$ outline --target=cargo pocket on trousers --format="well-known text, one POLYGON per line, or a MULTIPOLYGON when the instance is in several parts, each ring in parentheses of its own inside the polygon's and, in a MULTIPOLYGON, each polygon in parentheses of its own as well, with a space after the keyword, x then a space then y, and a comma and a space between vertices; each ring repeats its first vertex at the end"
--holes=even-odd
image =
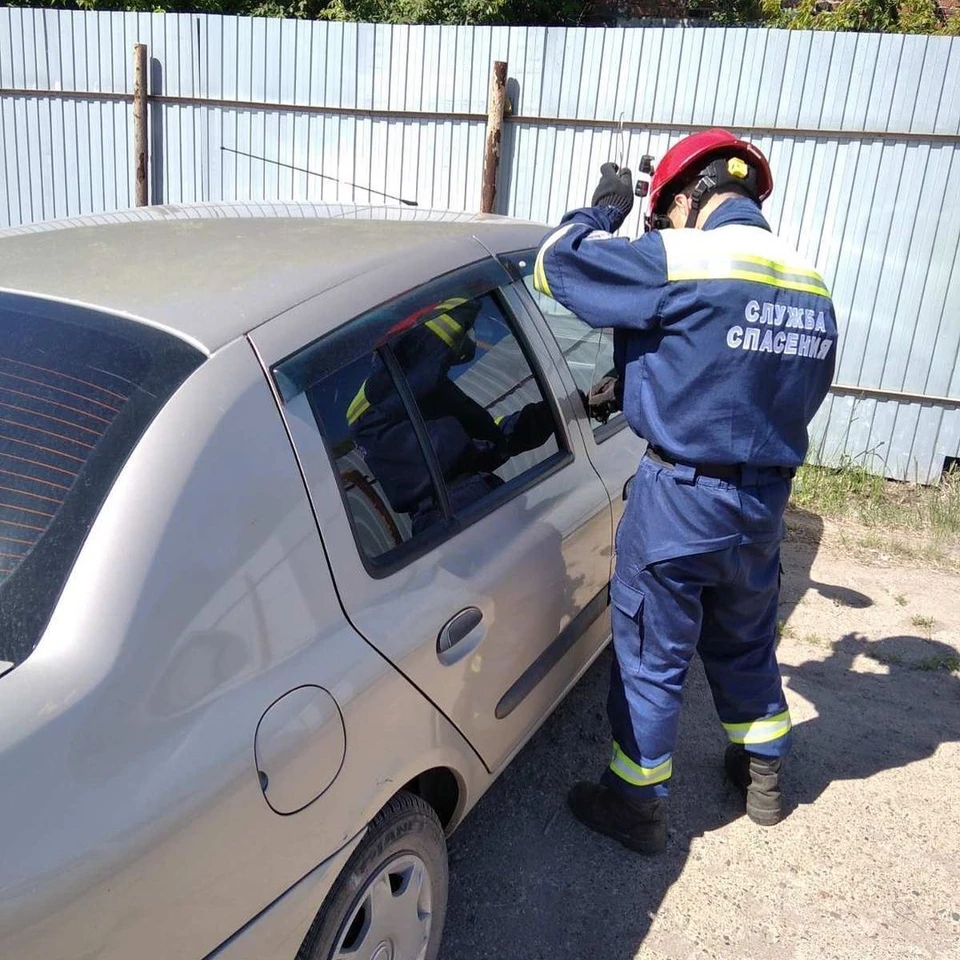
POLYGON ((635 675, 639 672, 643 642, 643 609, 644 595, 642 591, 628 585, 616 574, 611 582, 610 590, 613 643, 622 674, 635 675))

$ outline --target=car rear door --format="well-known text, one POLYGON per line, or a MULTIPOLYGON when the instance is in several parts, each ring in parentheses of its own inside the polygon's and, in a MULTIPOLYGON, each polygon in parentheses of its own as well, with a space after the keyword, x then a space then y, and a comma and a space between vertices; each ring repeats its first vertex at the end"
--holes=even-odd
MULTIPOLYGON (((548 357, 529 317, 511 307, 510 275, 489 256, 344 322, 332 333, 292 353, 265 329, 251 336, 272 378, 315 510, 342 604, 354 627, 406 675, 457 725, 492 771, 502 765, 597 655, 609 633, 608 592, 612 538, 610 498, 587 456, 570 386, 548 357)), ((369 302, 376 279, 369 276, 297 310, 308 331, 310 311, 327 318, 346 304, 369 302)), ((393 705, 384 702, 371 723, 390 724, 393 705)))

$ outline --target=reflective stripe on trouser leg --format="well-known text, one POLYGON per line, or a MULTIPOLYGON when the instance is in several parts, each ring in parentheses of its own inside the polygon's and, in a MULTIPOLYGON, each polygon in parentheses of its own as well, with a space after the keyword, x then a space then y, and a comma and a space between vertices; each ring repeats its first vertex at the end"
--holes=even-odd
POLYGON ((639 570, 628 561, 636 505, 631 512, 629 503, 640 500, 631 496, 618 534, 619 546, 616 577, 611 587, 613 640, 617 659, 612 673, 608 710, 612 731, 619 750, 601 782, 638 800, 667 796, 679 723, 683 682, 700 634, 700 589, 694 578, 676 578, 673 561, 653 564, 639 570))
POLYGON ((739 549, 741 563, 736 577, 723 587, 705 590, 703 597, 703 627, 699 650, 721 722, 731 742, 742 745, 753 754, 774 758, 785 756, 791 744, 791 720, 783 692, 780 673, 776 658, 776 641, 779 598, 779 542, 742 544, 739 549))
POLYGON ((672 774, 672 757, 654 766, 644 766, 636 763, 623 752, 618 743, 614 742, 613 747, 613 754, 609 767, 610 771, 630 785, 636 787, 647 787, 662 783, 670 778, 672 774))
POLYGON ((768 744, 785 737, 791 732, 792 726, 789 710, 785 710, 773 716, 742 723, 722 723, 732 743, 744 745, 748 749, 752 746, 768 744))
MULTIPOLYGON (((672 761, 669 756, 650 758, 642 757, 634 720, 636 697, 634 690, 635 681, 631 680, 631 693, 629 699, 625 690, 619 661, 615 656, 611 666, 611 677, 607 708, 614 739, 613 758, 600 779, 603 785, 637 800, 647 800, 668 795, 672 761)), ((614 633, 620 637, 619 644, 620 650, 624 647, 623 627, 616 624, 620 611, 614 609, 614 633)))

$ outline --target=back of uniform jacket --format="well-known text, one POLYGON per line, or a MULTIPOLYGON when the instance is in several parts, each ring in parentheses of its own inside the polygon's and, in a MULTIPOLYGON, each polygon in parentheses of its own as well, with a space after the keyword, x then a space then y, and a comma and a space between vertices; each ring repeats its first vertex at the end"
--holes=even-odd
POLYGON ((796 467, 802 463, 808 447, 807 428, 833 381, 838 327, 830 294, 818 272, 786 243, 773 235, 755 202, 742 198, 725 200, 710 216, 703 229, 653 231, 633 241, 611 235, 618 213, 608 207, 573 211, 540 248, 534 283, 593 326, 614 328, 618 367, 623 383, 624 412, 631 428, 670 458, 696 464, 796 467))

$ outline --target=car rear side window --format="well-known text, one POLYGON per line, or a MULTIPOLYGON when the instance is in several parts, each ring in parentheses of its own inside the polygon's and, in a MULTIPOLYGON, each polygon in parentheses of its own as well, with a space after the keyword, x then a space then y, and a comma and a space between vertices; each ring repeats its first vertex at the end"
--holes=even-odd
MULTIPOLYGON (((340 479, 341 490, 361 554, 378 569, 390 568, 493 506, 567 456, 554 409, 548 401, 529 355, 485 270, 475 268, 463 273, 460 280, 445 277, 364 315, 280 365, 274 372, 285 400, 305 392, 340 479)), ((497 282, 504 279, 494 264, 497 282)))
POLYGON ((84 308, 18 295, 0 293, 0 661, 21 663, 36 646, 89 529, 123 463, 150 421, 179 384, 203 361, 203 353, 175 336, 136 322, 84 308))

